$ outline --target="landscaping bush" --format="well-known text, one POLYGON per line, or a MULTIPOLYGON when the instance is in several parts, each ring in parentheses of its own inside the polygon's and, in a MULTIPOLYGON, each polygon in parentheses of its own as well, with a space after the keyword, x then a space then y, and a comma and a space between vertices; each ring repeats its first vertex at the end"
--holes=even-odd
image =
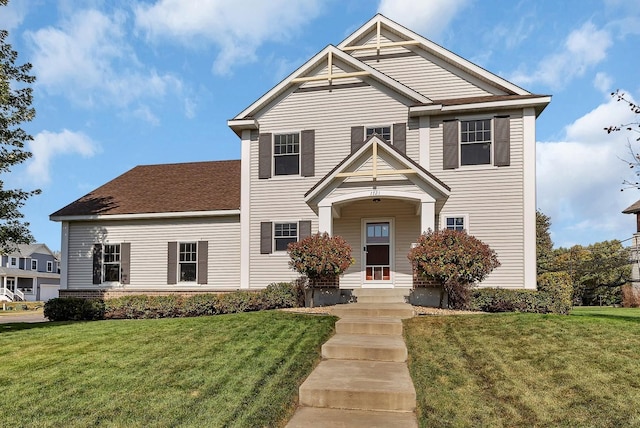
POLYGON ((464 309, 468 306, 469 292, 474 284, 483 280, 494 269, 500 265, 495 252, 486 244, 463 231, 458 231, 445 229, 438 231, 429 231, 418 238, 416 246, 412 248, 407 256, 418 275, 441 286, 443 291, 440 297, 440 307, 442 307, 445 292, 447 293, 449 305, 455 309, 464 309))
POLYGON ((305 275, 311 280, 333 278, 342 274, 353 262, 351 254, 351 246, 340 236, 331 236, 326 232, 312 235, 300 241, 288 244, 288 252, 290 257, 289 266, 300 274, 305 275))
POLYGON ((207 316, 220 314, 220 299, 218 295, 214 294, 197 294, 185 299, 183 303, 183 316, 188 317, 207 316))
POLYGON ((550 312, 561 314, 568 314, 572 306, 573 287, 570 275, 566 272, 547 272, 538 276, 537 281, 537 288, 540 293, 547 293, 549 296, 551 301, 550 306, 550 312))
POLYGON ((304 291, 298 281, 294 281, 290 282, 282 282, 269 284, 265 290, 261 293, 264 303, 269 309, 286 308, 296 307, 304 305, 304 291))
POLYGON ((104 301, 96 299, 87 299, 68 297, 66 298, 55 298, 46 302, 44 306, 44 316, 51 321, 86 321, 103 319, 105 315, 105 305, 104 301))
POLYGON ((541 293, 535 290, 513 289, 480 288, 472 290, 470 296, 469 309, 474 310, 488 312, 522 312, 545 313, 551 312, 552 301, 549 293, 541 293))

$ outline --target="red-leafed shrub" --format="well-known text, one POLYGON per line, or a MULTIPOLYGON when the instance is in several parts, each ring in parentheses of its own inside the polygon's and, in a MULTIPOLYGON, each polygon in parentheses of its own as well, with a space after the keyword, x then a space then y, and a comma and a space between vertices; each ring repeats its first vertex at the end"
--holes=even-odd
POLYGON ((300 241, 288 244, 288 252, 290 257, 289 266, 300 274, 305 275, 311 280, 326 279, 333 278, 340 275, 352 264, 351 247, 341 236, 331 236, 326 232, 312 235, 300 241))
MULTIPOLYGON (((494 251, 486 244, 463 231, 446 230, 429 231, 420 236, 415 247, 409 251, 408 257, 417 273, 426 279, 440 284, 448 296, 449 306, 459 309, 465 308, 468 304, 470 288, 476 283, 481 281, 500 264, 494 251)), ((443 300, 441 295, 441 305, 443 300)))

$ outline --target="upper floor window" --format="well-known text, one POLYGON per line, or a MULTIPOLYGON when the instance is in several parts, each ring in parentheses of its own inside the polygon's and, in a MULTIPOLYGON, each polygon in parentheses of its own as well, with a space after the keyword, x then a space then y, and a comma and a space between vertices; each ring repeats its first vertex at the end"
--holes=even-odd
POLYGON ((491 164, 491 119, 484 119, 482 120, 477 120, 461 121, 460 148, 460 159, 461 165, 476 165, 491 164))
POLYGON ((16 257, 10 257, 9 262, 9 266, 17 268, 18 266, 18 258, 16 257))
POLYGON ((382 127, 367 127, 366 129, 365 138, 368 138, 374 134, 376 134, 388 142, 391 142, 391 127, 389 126, 384 126, 382 127))
POLYGON ((293 133, 289 134, 278 134, 274 135, 274 175, 297 175, 300 171, 300 137, 298 133, 293 133))
POLYGON ((47 272, 53 272, 53 261, 47 261, 47 272))
POLYGON ((465 221, 464 217, 460 216, 461 217, 446 217, 446 221, 445 219, 446 225, 446 229, 450 230, 461 231, 465 230, 465 221))
POLYGON ((197 242, 191 242, 189 243, 179 243, 179 278, 180 282, 196 282, 197 262, 197 242))
POLYGON ((274 228, 275 251, 286 251, 289 243, 298 241, 298 224, 294 222, 292 223, 275 223, 274 228))
MULTIPOLYGON (((121 271, 120 266, 121 259, 120 244, 105 244, 103 248, 103 282, 120 282, 120 275, 121 271)), ((49 261, 47 263, 47 271, 52 273, 53 267, 53 262, 49 261)))
POLYGON ((36 259, 32 259, 31 262, 31 269, 32 271, 36 271, 38 270, 37 268, 37 264, 38 264, 36 259))

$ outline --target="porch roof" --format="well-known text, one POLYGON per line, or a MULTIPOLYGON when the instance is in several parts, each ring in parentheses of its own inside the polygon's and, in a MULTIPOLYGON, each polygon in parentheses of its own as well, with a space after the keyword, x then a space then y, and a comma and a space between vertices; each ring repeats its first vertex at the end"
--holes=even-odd
MULTIPOLYGON (((372 156, 374 156, 373 146, 380 147, 407 169, 413 172, 430 187, 437 191, 444 198, 448 197, 451 189, 443 182, 412 159, 376 134, 374 134, 366 139, 361 148, 347 156, 305 193, 305 201, 309 202, 331 185, 334 180, 341 180, 339 174, 343 173, 359 158, 368 151, 372 149, 372 156)), ((406 174, 402 171, 398 171, 397 174, 406 174)))

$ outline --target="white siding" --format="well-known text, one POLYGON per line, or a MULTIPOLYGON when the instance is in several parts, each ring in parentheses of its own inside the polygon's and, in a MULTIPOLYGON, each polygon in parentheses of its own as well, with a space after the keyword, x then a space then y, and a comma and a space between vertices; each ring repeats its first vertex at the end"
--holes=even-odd
MULTIPOLYGON (((521 113, 511 111, 511 165, 507 167, 479 166, 467 166, 452 170, 442 170, 442 120, 431 118, 431 137, 430 170, 434 173, 451 188, 451 195, 440 212, 440 226, 445 216, 452 214, 468 214, 468 232, 491 246, 495 250, 502 265, 483 282, 482 286, 516 287, 520 288, 524 286, 524 225, 523 220, 524 210, 523 151, 522 117, 521 113)), ((461 115, 458 119, 465 120, 461 115)))
POLYGON ((130 284, 122 287, 125 289, 171 290, 192 289, 239 288, 240 274, 240 224, 237 216, 210 218, 119 221, 85 222, 71 222, 69 230, 68 277, 68 289, 75 289, 92 287, 92 249, 94 243, 131 243, 130 276, 130 284), (208 241, 208 285, 167 285, 167 253, 169 241, 187 242, 208 241))

